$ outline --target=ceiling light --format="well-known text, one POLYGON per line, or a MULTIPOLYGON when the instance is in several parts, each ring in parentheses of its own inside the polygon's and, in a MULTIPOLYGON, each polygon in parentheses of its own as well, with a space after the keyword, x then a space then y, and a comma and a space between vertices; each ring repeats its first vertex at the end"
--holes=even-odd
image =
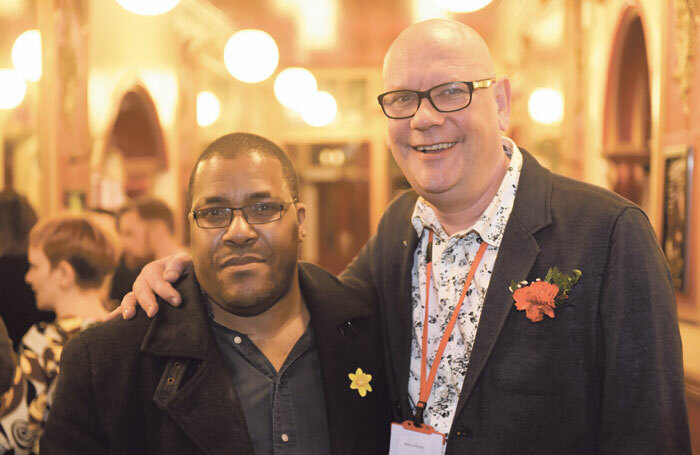
POLYGON ((318 127, 326 126, 334 120, 337 112, 337 104, 334 98, 330 93, 323 91, 318 91, 310 95, 303 106, 300 113, 304 121, 311 126, 318 127))
POLYGON ((204 127, 211 125, 219 118, 220 112, 220 104, 218 99, 215 94, 209 91, 202 91, 197 95, 196 102, 196 110, 197 122, 199 126, 204 127))
POLYGON ((39 30, 33 29, 24 32, 17 37, 12 47, 11 56, 14 67, 19 74, 27 80, 35 82, 41 78, 42 72, 42 60, 41 37, 39 30))
POLYGON ((532 92, 528 100, 528 111, 530 115, 536 122, 544 124, 550 124, 562 122, 564 111, 564 99, 562 94, 556 90, 545 88, 538 88, 532 92))
POLYGON ((441 7, 453 12, 460 13, 467 13, 479 10, 490 4, 493 0, 433 0, 441 7))
POLYGON ((283 70, 277 75, 274 85, 274 92, 276 97, 280 103, 287 107, 298 111, 311 95, 317 91, 317 82, 315 77, 308 69, 292 67, 283 70))
POLYGON ((117 3, 127 10, 138 15, 149 16, 161 15, 173 9, 181 0, 117 0, 117 3))
POLYGON ((224 51, 224 60, 227 70, 238 80, 248 83, 255 83, 263 81, 273 74, 277 66, 279 58, 279 52, 275 41, 270 35, 261 30, 248 29, 236 32, 227 42, 224 51))
POLYGON ((13 69, 0 69, 0 109, 12 109, 18 106, 24 99, 26 92, 26 83, 22 77, 13 69))

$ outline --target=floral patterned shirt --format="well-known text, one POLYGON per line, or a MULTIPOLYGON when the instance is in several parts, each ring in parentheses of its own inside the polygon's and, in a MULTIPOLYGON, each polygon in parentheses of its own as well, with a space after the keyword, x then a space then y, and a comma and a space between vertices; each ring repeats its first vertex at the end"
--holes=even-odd
POLYGON ((51 323, 40 323, 31 327, 24 336, 20 345, 18 359, 20 364, 16 367, 11 388, 4 394, 0 396, 0 454, 12 451, 16 455, 39 454, 38 444, 41 433, 51 406, 53 391, 55 387, 55 380, 59 372, 59 360, 63 348, 71 337, 95 322, 78 318, 64 318, 51 323))
POLYGON ((512 210, 522 166, 522 155, 512 140, 503 137, 503 150, 510 158, 508 169, 495 197, 472 227, 448 236, 433 210, 421 196, 416 203, 411 219, 419 238, 412 269, 412 296, 413 328, 408 392, 413 412, 418 399, 420 383, 421 346, 425 313, 426 256, 430 229, 434 232, 432 255, 433 260, 428 325, 428 371, 431 366, 443 334, 463 289, 466 278, 481 242, 486 241, 488 246, 475 274, 460 311, 457 323, 447 344, 428 401, 424 416, 425 423, 432 426, 438 431, 447 435, 451 427, 462 386, 466 373, 486 293, 506 224, 512 210))

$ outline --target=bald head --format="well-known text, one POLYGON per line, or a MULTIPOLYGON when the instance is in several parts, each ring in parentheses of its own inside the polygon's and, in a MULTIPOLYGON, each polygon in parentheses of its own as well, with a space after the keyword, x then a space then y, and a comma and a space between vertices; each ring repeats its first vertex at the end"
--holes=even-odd
MULTIPOLYGON (((486 207, 481 202, 491 200, 506 169, 507 159, 503 152, 501 134, 508 126, 510 107, 510 87, 507 78, 496 79, 493 62, 486 43, 474 30, 460 23, 448 20, 437 19, 414 24, 403 31, 390 46, 384 61, 384 83, 386 92, 402 91, 413 92, 413 99, 417 104, 410 105, 408 110, 415 108, 413 115, 387 117, 387 143, 395 160, 413 188, 438 211, 463 214, 471 210, 478 215, 486 207), (453 110, 444 101, 453 96, 460 101, 453 110), (438 97, 439 104, 448 108, 439 110, 434 97, 438 97)), ((395 104, 412 97, 393 94, 395 104)), ((380 104, 387 93, 379 96, 380 104)))
POLYGON ((384 82, 388 90, 397 89, 395 75, 410 62, 419 62, 423 65, 427 65, 436 60, 444 62, 450 62, 454 66, 459 66, 474 75, 473 79, 481 79, 495 76, 494 65, 487 45, 478 33, 471 28, 461 23, 444 19, 433 19, 411 25, 399 34, 386 53, 383 66, 384 82))

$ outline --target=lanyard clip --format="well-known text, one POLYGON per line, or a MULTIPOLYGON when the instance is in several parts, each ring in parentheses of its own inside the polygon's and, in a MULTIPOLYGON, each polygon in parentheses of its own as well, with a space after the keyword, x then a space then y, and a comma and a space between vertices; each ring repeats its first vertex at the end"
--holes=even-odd
POLYGON ((421 401, 419 401, 416 406, 416 410, 413 421, 415 426, 419 428, 423 425, 424 421, 423 415, 425 410, 426 404, 425 402, 421 401))

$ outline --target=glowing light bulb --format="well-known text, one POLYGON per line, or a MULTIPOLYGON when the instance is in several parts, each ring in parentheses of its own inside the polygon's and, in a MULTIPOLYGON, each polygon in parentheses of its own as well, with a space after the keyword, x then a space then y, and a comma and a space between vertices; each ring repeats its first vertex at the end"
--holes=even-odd
POLYGON ((236 32, 227 42, 224 51, 224 60, 227 70, 238 80, 248 83, 255 83, 263 81, 273 74, 277 66, 279 58, 279 52, 275 40, 268 34, 261 30, 248 29, 236 32))
POLYGON ((303 106, 300 113, 304 121, 311 126, 320 127, 330 124, 335 118, 337 111, 337 104, 334 98, 330 93, 323 91, 317 91, 307 98, 306 102, 303 106))
POLYGON ((202 91, 197 95, 196 102, 196 108, 197 122, 199 126, 204 127, 211 125, 219 118, 220 112, 220 103, 215 94, 209 91, 202 91))
POLYGON ((161 15, 173 9, 181 0, 117 0, 118 4, 128 11, 139 15, 150 16, 161 15))
POLYGON ((483 8, 492 2, 494 0, 433 0, 441 7, 453 12, 462 13, 466 13, 476 11, 483 8))
POLYGON ((0 69, 0 109, 12 109, 18 106, 24 99, 26 92, 26 83, 22 77, 13 69, 0 69))
POLYGON ((528 100, 528 111, 531 117, 538 123, 547 124, 559 123, 563 119, 564 109, 564 102, 563 95, 558 91, 546 88, 538 88, 532 92, 528 100))
POLYGON ((39 30, 28 30, 19 35, 12 46, 11 56, 13 64, 17 72, 25 79, 34 82, 40 80, 42 73, 42 59, 41 36, 39 30))
POLYGON ((275 79, 274 88, 274 92, 276 97, 280 103, 289 108, 299 111, 308 98, 317 90, 317 82, 314 76, 308 69, 292 67, 282 70, 275 79))

